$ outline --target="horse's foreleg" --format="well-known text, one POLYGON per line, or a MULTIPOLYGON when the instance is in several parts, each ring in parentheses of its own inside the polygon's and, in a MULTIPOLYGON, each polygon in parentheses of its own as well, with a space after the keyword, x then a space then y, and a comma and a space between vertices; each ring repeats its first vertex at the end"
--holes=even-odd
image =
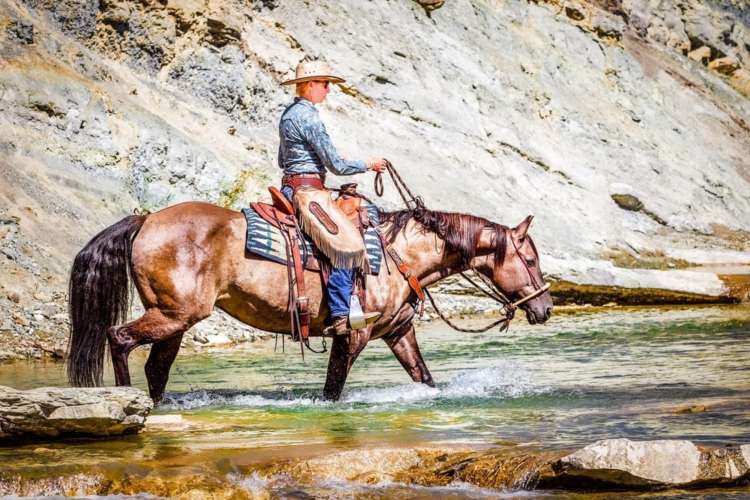
POLYGON ((145 369, 150 395, 155 404, 159 403, 163 396, 169 376, 169 372, 180 348, 182 338, 184 334, 181 333, 166 340, 153 344, 146 364, 145 369))
POLYGON ((343 335, 334 337, 331 349, 326 381, 324 389, 324 398, 328 400, 338 400, 341 395, 347 377, 353 363, 364 348, 369 340, 370 336, 370 328, 352 331, 348 336, 343 335))
POLYGON ((397 334, 383 338, 403 367, 411 377, 413 381, 424 383, 431 387, 436 386, 430 373, 425 364, 416 339, 414 326, 410 323, 405 328, 405 332, 399 336, 399 332, 394 332, 397 334))

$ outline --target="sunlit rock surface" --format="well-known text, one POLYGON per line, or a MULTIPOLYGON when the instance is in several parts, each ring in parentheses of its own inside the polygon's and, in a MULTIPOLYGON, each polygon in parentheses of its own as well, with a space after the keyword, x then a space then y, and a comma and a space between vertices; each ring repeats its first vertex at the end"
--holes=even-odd
MULTIPOLYGON (((95 467, 85 473, 46 477, 42 474, 0 473, 0 495, 151 495, 186 498, 275 498, 279 496, 306 494, 316 497, 335 498, 363 493, 367 497, 390 497, 397 491, 429 497, 457 493, 459 497, 476 495, 484 497, 512 491, 519 495, 547 494, 551 492, 611 492, 616 495, 624 492, 653 491, 675 492, 708 488, 715 494, 720 487, 735 494, 749 478, 750 446, 715 448, 700 448, 687 441, 648 441, 606 440, 571 453, 561 450, 547 451, 522 447, 475 450, 428 448, 364 448, 332 451, 315 456, 305 456, 305 447, 296 451, 293 458, 262 460, 255 458, 246 463, 229 466, 223 461, 213 464, 185 463, 179 454, 159 454, 160 462, 156 463, 149 453, 144 463, 132 463, 115 475, 111 469, 105 476, 95 467), (139 474, 127 473, 138 467, 139 474)), ((42 456, 52 451, 40 448, 38 452, 42 456)))
POLYGON ((628 487, 680 486, 702 484, 738 483, 741 478, 750 478, 750 463, 747 459, 750 446, 707 449, 698 447, 689 441, 672 440, 636 441, 625 439, 611 439, 597 442, 559 460, 553 467, 558 476, 555 480, 581 484, 601 484, 602 488, 619 486, 628 487))
POLYGON ((151 399, 142 390, 130 387, 96 388, 44 388, 22 391, 0 386, 0 440, 11 441, 29 439, 46 439, 62 437, 79 436, 100 437, 126 434, 138 432, 143 426, 147 415, 153 407, 151 399))
MULTIPOLYGON (((323 57, 348 81, 333 91, 320 110, 338 147, 347 158, 388 157, 431 208, 468 212, 513 226, 530 213, 537 215, 531 231, 542 254, 541 264, 551 279, 591 287, 672 291, 711 297, 744 296, 749 286, 729 287, 720 270, 694 266, 750 263, 750 65, 747 45, 750 10, 741 0, 619 1, 367 1, 171 1, 0 0, 0 254, 0 309, 10 312, 0 319, 0 341, 13 345, 45 332, 60 336, 65 326, 65 281, 74 255, 97 231, 134 211, 154 210, 192 198, 237 208, 265 195, 265 187, 280 181, 276 161, 278 116, 292 94, 279 85, 303 57, 323 57)), ((24 344, 22 350, 31 356, 58 349, 52 340, 41 345, 24 344)), ((209 319, 208 327, 230 337, 239 326, 209 319)), ((400 202, 391 188, 382 203, 393 209, 400 202)), ((370 174, 354 179, 372 196, 370 174)))
POLYGON ((445 486, 454 483, 466 483, 483 488, 504 489, 560 489, 576 491, 660 490, 678 487, 709 487, 741 484, 750 477, 750 445, 719 448, 700 448, 691 442, 678 440, 632 441, 623 438, 600 441, 567 455, 564 451, 514 450, 460 451, 379 449, 364 451, 338 453, 317 458, 280 462, 256 471, 263 478, 287 477, 304 484, 333 480, 372 483, 387 481, 425 486, 445 486))

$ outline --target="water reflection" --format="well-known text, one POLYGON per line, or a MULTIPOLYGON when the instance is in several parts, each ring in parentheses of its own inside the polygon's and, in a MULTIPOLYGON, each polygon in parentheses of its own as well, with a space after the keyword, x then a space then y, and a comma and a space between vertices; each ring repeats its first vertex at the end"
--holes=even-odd
MULTIPOLYGON (((7 470, 33 474, 71 474, 84 469, 120 474, 126 468, 195 467, 225 472, 244 464, 273 457, 345 448, 365 449, 376 446, 491 446, 497 443, 536 443, 543 448, 564 448, 587 444, 597 439, 623 437, 635 439, 684 438, 711 444, 750 443, 750 307, 615 310, 555 316, 544 326, 531 326, 516 320, 508 333, 458 334, 437 323, 421 329, 418 334, 424 356, 438 384, 435 389, 412 382, 382 342, 370 344, 355 365, 341 402, 333 403, 320 400, 327 361, 326 356, 308 356, 303 363, 296 352, 273 353, 273 342, 253 344, 252 349, 178 357, 172 373, 166 402, 156 413, 180 413, 186 425, 154 429, 122 440, 37 445, 0 449, 0 459, 7 470), (706 412, 677 414, 678 407, 703 404, 706 412)), ((23 388, 64 384, 63 365, 37 362, 0 365, 0 384, 23 388)), ((131 367, 135 385, 146 388, 142 369, 144 352, 135 354, 131 367)))

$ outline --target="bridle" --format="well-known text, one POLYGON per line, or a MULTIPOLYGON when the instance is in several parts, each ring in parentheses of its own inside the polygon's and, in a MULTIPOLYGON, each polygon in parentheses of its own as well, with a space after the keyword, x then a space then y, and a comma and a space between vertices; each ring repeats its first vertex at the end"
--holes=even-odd
POLYGON ((515 311, 523 304, 541 295, 550 289, 550 285, 546 284, 542 286, 538 283, 525 260, 521 257, 512 235, 510 238, 517 256, 520 258, 529 276, 530 281, 534 288, 533 292, 516 301, 511 301, 490 279, 480 272, 472 267, 470 268, 480 279, 485 286, 480 286, 478 283, 471 279, 465 271, 458 273, 477 290, 486 296, 498 303, 502 304, 502 317, 486 326, 478 328, 470 328, 460 327, 451 322, 439 309, 428 289, 424 290, 433 308, 441 319, 453 329, 461 332, 470 333, 480 333, 485 332, 498 325, 505 323, 501 327, 501 331, 506 331, 515 314, 515 311))
MULTIPOLYGON (((534 291, 518 300, 512 301, 486 276, 474 268, 470 266, 469 270, 473 271, 485 285, 481 286, 467 275, 466 270, 458 273, 477 290, 496 302, 502 304, 503 317, 482 328, 470 328, 460 327, 451 322, 439 309, 429 290, 425 288, 424 293, 429 300, 433 308, 441 319, 454 330, 467 333, 480 333, 485 332, 502 323, 501 331, 506 331, 518 307, 550 290, 550 284, 541 285, 534 276, 526 261, 520 254, 515 241, 511 234, 510 239, 516 254, 526 270, 530 280, 530 284, 534 287, 534 291)), ((415 197, 406 185, 390 161, 385 160, 386 168, 408 210, 425 209, 424 203, 421 197, 415 197)), ((375 179, 375 191, 378 196, 382 196, 384 191, 383 187, 382 172, 377 172, 375 179)))

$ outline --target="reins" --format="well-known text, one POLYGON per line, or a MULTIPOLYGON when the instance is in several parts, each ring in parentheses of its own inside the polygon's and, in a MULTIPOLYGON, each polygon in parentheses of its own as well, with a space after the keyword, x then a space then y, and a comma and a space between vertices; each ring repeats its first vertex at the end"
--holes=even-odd
MULTIPOLYGON (((426 208, 422 198, 413 194, 396 170, 390 161, 385 160, 386 165, 386 169, 390 176, 395 186, 405 205, 408 210, 422 209, 426 208)), ((382 197, 384 193, 383 179, 382 172, 377 172, 374 183, 374 190, 378 197, 382 197)))
MULTIPOLYGON (((463 271, 458 273, 477 290, 496 302, 502 304, 504 316, 484 327, 478 328, 470 328, 460 327, 451 322, 439 309, 429 290, 425 288, 423 290, 437 314, 446 324, 455 330, 466 333, 483 333, 502 323, 506 323, 500 331, 506 331, 515 314, 516 309, 521 305, 530 300, 537 297, 550 289, 549 283, 540 288, 526 262, 521 258, 522 263, 527 271, 532 285, 536 289, 532 293, 514 302, 506 296, 486 277, 480 273, 476 273, 486 288, 479 285, 463 271)), ((413 194, 390 161, 385 160, 386 169, 407 209, 411 211, 419 209, 426 209, 422 198, 413 194)), ((382 172, 377 172, 374 182, 374 188, 376 195, 381 198, 384 193, 383 178, 382 172)), ((510 238, 517 255, 519 251, 514 240, 510 238)))

